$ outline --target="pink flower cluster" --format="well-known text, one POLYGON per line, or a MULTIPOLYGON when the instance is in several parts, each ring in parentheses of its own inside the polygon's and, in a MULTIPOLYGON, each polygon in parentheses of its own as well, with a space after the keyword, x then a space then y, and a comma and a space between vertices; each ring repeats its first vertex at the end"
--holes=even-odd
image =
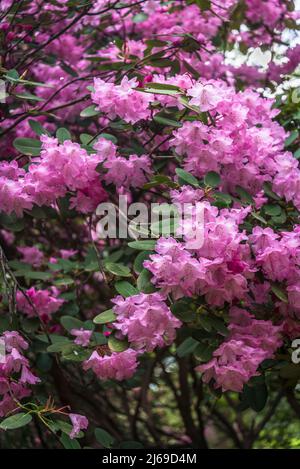
POLYGON ((25 295, 19 291, 17 293, 17 306, 20 311, 25 314, 30 318, 36 317, 36 316, 40 317, 43 321, 48 322, 53 314, 58 311, 58 310, 64 302, 64 300, 57 298, 58 291, 54 288, 52 293, 47 290, 37 290, 33 287, 32 287, 26 291, 25 295))
POLYGON ((58 198, 63 197, 69 192, 77 193, 71 199, 71 208, 76 208, 79 212, 87 213, 95 209, 100 202, 106 199, 106 193, 102 187, 96 168, 99 162, 99 157, 95 154, 90 155, 76 143, 69 141, 59 144, 57 139, 43 135, 41 136, 42 146, 41 155, 29 166, 27 174, 24 170, 18 168, 16 162, 0 164, 0 210, 9 213, 15 212, 18 216, 22 215, 23 210, 32 208, 33 204, 40 206, 53 204, 58 198))
POLYGON ((210 80, 206 82, 198 82, 188 90, 187 94, 193 96, 190 103, 199 107, 201 111, 210 111, 214 125, 197 122, 185 122, 181 128, 174 132, 174 138, 169 142, 178 154, 185 157, 184 168, 198 177, 203 177, 207 172, 212 171, 218 172, 222 177, 221 189, 235 194, 235 186, 241 186, 255 196, 261 191, 264 182, 273 182, 273 190, 288 201, 293 201, 296 207, 300 207, 299 189, 300 179, 300 171, 298 167, 298 163, 292 155, 284 150, 284 143, 287 136, 280 125, 272 120, 279 111, 272 109, 272 100, 260 97, 255 92, 248 90, 238 93, 232 88, 225 86, 223 82, 210 80))
POLYGON ((117 156, 117 147, 110 141, 100 137, 95 144, 94 147, 97 151, 105 173, 103 177, 106 184, 113 184, 118 188, 140 187, 147 182, 147 178, 152 174, 150 157, 144 155, 140 156, 134 155, 130 155, 128 159, 121 156, 117 156))
POLYGON ((28 359, 23 355, 23 351, 28 348, 28 344, 17 331, 5 331, 0 339, 4 340, 5 356, 1 356, 0 363, 0 393, 1 397, 0 406, 0 416, 2 417, 17 407, 14 399, 20 400, 30 395, 31 391, 28 385, 34 385, 40 382, 40 379, 31 372, 28 359))
POLYGON ((91 98, 99 110, 106 114, 109 118, 114 119, 117 115, 127 122, 134 124, 140 120, 150 118, 149 102, 152 100, 151 95, 137 91, 138 83, 136 79, 134 78, 130 80, 126 77, 124 77, 119 85, 110 82, 106 82, 99 78, 94 78, 94 90, 92 93, 91 98))
POLYGON ((228 337, 213 354, 213 359, 206 364, 198 366, 196 369, 203 373, 203 380, 207 383, 214 379, 216 389, 222 387, 222 391, 232 391, 241 392, 245 383, 247 383, 251 377, 258 375, 257 369, 263 361, 274 357, 274 352, 281 346, 282 342, 279 333, 281 328, 273 325, 271 321, 257 320, 245 310, 233 306, 230 313, 231 322, 229 326, 230 333, 228 337))
POLYGON ((284 282, 286 286, 286 290, 288 295, 288 305, 280 305, 281 312, 284 316, 287 312, 290 317, 300 317, 300 267, 300 226, 298 225, 290 232, 282 232, 279 234, 275 233, 271 228, 267 228, 263 229, 259 227, 255 227, 250 237, 250 240, 255 257, 256 264, 261 268, 266 278, 274 282, 284 282))
POLYGON ((122 352, 114 352, 110 355, 100 356, 98 352, 94 351, 90 357, 84 364, 84 370, 92 369, 100 379, 114 379, 121 380, 130 378, 136 370, 138 364, 137 360, 138 354, 153 351, 155 348, 169 345, 174 341, 176 333, 176 329, 181 326, 181 322, 173 316, 163 297, 159 293, 148 294, 140 293, 140 294, 125 298, 118 296, 112 300, 115 305, 113 309, 117 317, 115 322, 112 325, 117 332, 116 336, 121 339, 127 338, 130 344, 130 348, 122 352))
POLYGON ((131 348, 129 348, 122 352, 114 352, 110 355, 106 355, 102 356, 96 351, 93 352, 89 359, 84 362, 83 367, 85 370, 92 369, 95 374, 100 378, 104 380, 111 379, 115 379, 121 381, 125 379, 129 379, 135 372, 138 364, 137 359, 137 352, 131 348))
MULTIPOLYGON (((239 225, 247 215, 248 211, 242 209, 222 210, 218 214, 218 209, 203 201, 205 213, 204 243, 202 247, 194 252, 186 249, 186 245, 172 238, 160 238, 156 244, 156 254, 150 255, 148 260, 144 262, 144 266, 153 274, 152 282, 166 294, 171 293, 175 300, 184 296, 204 295, 208 305, 221 306, 226 302, 231 303, 235 300, 245 298, 248 288, 248 280, 253 277, 254 265, 251 255, 249 245, 245 243, 247 235, 239 230, 239 225)), ((196 198, 198 190, 194 192, 196 198)))
POLYGON ((121 295, 113 299, 114 306, 113 310, 117 316, 117 320, 113 324, 114 328, 121 332, 122 336, 127 337, 133 349, 150 352, 156 348, 171 344, 174 340, 176 333, 176 329, 181 326, 181 322, 173 316, 161 295, 157 293, 147 294, 141 293, 124 299, 121 295))

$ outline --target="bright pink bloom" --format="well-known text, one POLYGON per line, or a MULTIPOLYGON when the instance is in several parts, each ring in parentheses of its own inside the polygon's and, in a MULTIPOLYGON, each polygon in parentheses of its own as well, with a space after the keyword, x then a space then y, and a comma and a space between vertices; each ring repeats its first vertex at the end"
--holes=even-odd
POLYGON ((266 359, 273 358, 275 352, 282 343, 279 333, 281 328, 273 325, 271 321, 257 320, 245 310, 236 307, 232 307, 231 312, 230 335, 213 354, 213 359, 205 365, 200 365, 196 369, 204 373, 203 380, 208 383, 213 378, 216 388, 222 387, 222 391, 232 391, 241 392, 243 388, 244 384, 248 382, 250 378, 259 374, 257 370, 260 364, 266 359))
POLYGON ((70 413, 69 416, 70 419, 73 427, 72 430, 69 435, 71 439, 75 439, 83 428, 84 430, 88 428, 89 423, 88 419, 84 416, 77 414, 70 413))
POLYGON ((134 348, 148 351, 152 351, 157 347, 162 347, 170 344, 174 341, 176 333, 176 328, 181 327, 181 322, 173 316, 161 295, 157 293, 151 294, 145 294, 142 293, 126 298, 119 296, 112 300, 115 305, 113 309, 117 316, 117 320, 113 324, 114 328, 120 331, 124 337, 126 335, 130 343, 134 348))
POLYGON ((44 320, 48 321, 54 313, 58 311, 58 310, 65 301, 62 299, 58 299, 55 295, 51 295, 51 293, 47 290, 36 290, 33 286, 30 289, 26 291, 26 295, 30 300, 29 302, 26 297, 20 292, 17 292, 17 303, 18 309, 28 316, 30 318, 34 317, 38 315, 40 317, 44 320))
POLYGON ((84 347, 87 347, 89 344, 93 331, 89 330, 86 330, 82 328, 80 329, 73 329, 69 332, 73 335, 76 336, 76 339, 74 340, 75 344, 80 345, 84 347))
POLYGON ((42 251, 40 251, 37 247, 33 246, 34 247, 18 247, 17 249, 19 253, 23 255, 22 262, 30 264, 34 267, 40 267, 42 264, 44 259, 44 255, 42 251))
POLYGON ((92 354, 89 359, 84 362, 83 367, 85 370, 92 369, 97 376, 101 379, 105 380, 110 379, 114 379, 121 381, 125 379, 129 379, 135 372, 138 364, 137 361, 137 352, 130 348, 122 352, 114 352, 110 355, 100 356, 95 350, 92 354))

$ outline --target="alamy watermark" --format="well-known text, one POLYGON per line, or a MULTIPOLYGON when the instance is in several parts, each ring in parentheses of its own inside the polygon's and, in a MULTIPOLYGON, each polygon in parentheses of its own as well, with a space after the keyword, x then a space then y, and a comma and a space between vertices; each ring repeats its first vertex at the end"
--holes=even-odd
POLYGON ((204 238, 204 204, 200 202, 192 203, 176 203, 172 204, 166 203, 144 203, 140 202, 128 204, 127 196, 121 195, 119 198, 118 205, 110 202, 101 203, 97 208, 96 214, 100 219, 97 224, 96 231, 99 238, 103 239, 107 238, 112 239, 126 239, 131 238, 135 240, 142 239, 155 239, 161 236, 171 236, 175 238, 184 239, 186 249, 199 249, 203 246, 204 238))
POLYGON ((4 80, 0 80, 0 103, 3 104, 6 102, 7 95, 6 92, 6 84, 4 80))
POLYGON ((4 338, 1 338, 0 336, 0 364, 1 364, 5 363, 6 351, 5 342, 4 338))
POLYGON ((300 103, 300 87, 296 87, 298 88, 294 88, 291 95, 291 99, 292 103, 296 104, 300 103))
POLYGON ((299 364, 300 362, 300 338, 293 340, 291 346, 294 349, 291 356, 291 359, 294 364, 299 364))

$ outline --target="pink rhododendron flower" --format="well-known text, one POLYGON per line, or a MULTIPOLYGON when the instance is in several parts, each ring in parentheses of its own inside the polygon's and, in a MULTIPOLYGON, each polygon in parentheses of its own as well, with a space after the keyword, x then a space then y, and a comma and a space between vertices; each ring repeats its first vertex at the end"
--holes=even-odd
POLYGON ((187 94, 192 97, 189 104, 199 106, 201 112, 205 112, 214 109, 219 102, 222 101, 223 97, 220 93, 220 89, 217 88, 210 83, 206 84, 198 83, 188 90, 187 94))
POLYGON ((229 326, 230 333, 228 337, 213 354, 213 359, 206 364, 198 366, 196 369, 204 373, 203 380, 208 383, 213 378, 216 388, 221 387, 223 391, 232 391, 241 392, 244 384, 248 382, 250 378, 259 374, 257 370, 259 365, 266 359, 274 357, 274 353, 281 344, 282 340, 279 335, 280 327, 273 325, 271 321, 257 320, 246 311, 236 307, 231 308, 231 322, 229 326))
POLYGON ((126 77, 124 77, 119 85, 115 85, 112 83, 108 83, 99 78, 94 78, 94 87, 95 91, 91 95, 93 102, 97 105, 97 109, 105 113, 110 118, 120 117, 126 121, 133 124, 142 119, 146 119, 150 117, 149 103, 152 99, 150 94, 142 93, 136 90, 138 83, 136 79, 134 78, 130 80, 126 77))
POLYGON ((80 329, 73 329, 69 332, 73 335, 76 336, 76 339, 74 340, 75 344, 80 345, 84 347, 88 346, 92 335, 93 333, 94 332, 90 330, 86 330, 82 328, 80 329))
POLYGON ((117 316, 117 321, 113 323, 114 328, 121 332, 123 336, 127 336, 131 346, 137 349, 144 349, 147 351, 151 351, 158 347, 169 345, 174 341, 176 333, 176 328, 181 327, 181 322, 176 318, 172 314, 161 295, 157 293, 151 294, 145 294, 141 293, 124 299, 120 295, 112 300, 115 305, 113 309, 117 316))
POLYGON ((30 370, 30 365, 28 359, 23 355, 23 351, 28 348, 28 344, 18 332, 14 331, 5 331, 2 336, 4 340, 5 354, 0 361, 0 394, 1 398, 0 403, 0 416, 2 417, 16 408, 16 404, 15 399, 21 401, 24 397, 28 397, 31 393, 30 385, 34 385, 40 382, 40 379, 33 374, 30 370))
POLYGON ((70 259, 68 258, 72 257, 78 253, 78 251, 77 250, 69 249, 62 249, 59 251, 62 258, 63 259, 70 259))
POLYGON ((17 292, 17 306, 19 310, 25 314, 30 318, 34 317, 38 315, 40 317, 44 320, 48 321, 54 313, 58 311, 61 306, 65 301, 62 299, 58 299, 55 295, 51 294, 48 290, 36 290, 33 286, 30 289, 26 291, 26 296, 24 296, 22 292, 17 292), (26 297, 27 296, 30 302, 26 297))
POLYGON ((125 379, 129 379, 135 372, 138 364, 137 359, 137 352, 129 347, 128 349, 122 352, 113 352, 109 355, 100 356, 97 351, 93 352, 89 359, 84 362, 83 367, 85 370, 92 369, 95 374, 101 379, 105 380, 110 379, 114 379, 121 381, 125 379))
POLYGON ((43 264, 44 257, 43 253, 38 248, 33 246, 34 247, 18 247, 17 249, 19 253, 23 256, 22 261, 25 263, 31 264, 34 267, 39 267, 43 264))
POLYGON ((88 419, 84 416, 77 414, 70 413, 69 416, 70 419, 73 427, 72 430, 69 435, 71 439, 72 439, 76 438, 82 429, 87 429, 89 424, 88 419))

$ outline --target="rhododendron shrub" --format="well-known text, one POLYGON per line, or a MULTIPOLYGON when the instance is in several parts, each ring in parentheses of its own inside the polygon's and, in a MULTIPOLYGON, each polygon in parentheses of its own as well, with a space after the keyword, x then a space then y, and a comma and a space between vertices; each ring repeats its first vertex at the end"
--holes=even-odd
POLYGON ((4 447, 76 448, 183 447, 198 448, 297 447, 300 410, 297 392, 300 373, 296 339, 300 338, 300 238, 299 97, 296 80, 300 54, 298 2, 287 0, 215 0, 161 0, 36 1, 7 1, 0 2, 1 80, 0 237, 0 444, 4 447), (155 223, 148 218, 139 234, 130 222, 141 205, 150 212, 153 203, 189 207, 189 216, 178 221, 173 213, 155 223), (99 221, 103 206, 112 208, 118 220, 130 226, 125 236, 114 226, 114 237, 102 236, 99 221), (191 243, 191 232, 201 228, 201 243, 191 243), (130 208, 128 217, 119 204, 122 195, 130 208), (202 205, 202 219, 195 217, 197 204, 202 205), (283 436, 286 423, 293 423, 283 436), (174 229, 166 231, 166 220, 174 229), (254 57, 265 58, 257 64, 254 57))

